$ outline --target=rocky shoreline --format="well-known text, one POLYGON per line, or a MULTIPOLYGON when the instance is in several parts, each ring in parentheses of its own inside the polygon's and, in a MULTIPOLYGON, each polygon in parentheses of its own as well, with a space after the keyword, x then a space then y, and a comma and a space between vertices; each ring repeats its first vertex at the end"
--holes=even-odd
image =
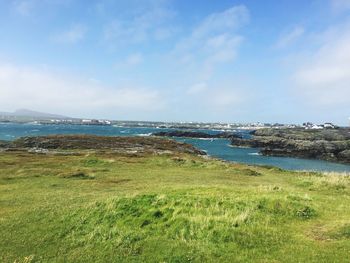
POLYGON ((350 129, 345 128, 317 130, 296 129, 264 129, 258 130, 252 133, 251 139, 231 138, 231 143, 233 146, 246 147, 260 148, 260 153, 264 155, 294 157, 314 159, 319 159, 343 163, 350 164, 350 129))
POLYGON ((116 137, 87 135, 49 135, 51 136, 23 137, 11 142, 0 142, 0 148, 4 151, 24 150, 35 153, 46 153, 57 150, 83 150, 108 151, 116 153, 137 154, 142 154, 146 153, 155 154, 172 154, 181 153, 199 155, 205 155, 207 154, 190 144, 178 142, 169 139, 152 137, 116 137))
POLYGON ((216 134, 211 134, 203 132, 193 131, 174 130, 176 131, 165 131, 154 133, 153 132, 152 136, 167 137, 175 137, 194 138, 223 138, 227 139, 236 138, 241 138, 241 136, 235 133, 223 132, 216 134))
POLYGON ((3 148, 8 147, 9 143, 10 142, 0 140, 0 148, 3 148))

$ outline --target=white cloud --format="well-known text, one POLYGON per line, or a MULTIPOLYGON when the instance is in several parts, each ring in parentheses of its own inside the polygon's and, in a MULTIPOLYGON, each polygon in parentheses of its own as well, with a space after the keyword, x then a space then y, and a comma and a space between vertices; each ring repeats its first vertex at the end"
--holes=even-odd
MULTIPOLYGON (((195 48, 200 45, 201 45, 203 40, 206 42, 210 39, 215 39, 216 37, 224 35, 229 36, 236 36, 236 30, 241 27, 249 21, 249 14, 248 9, 244 6, 234 6, 220 13, 216 13, 209 15, 203 19, 201 23, 194 27, 191 33, 188 37, 177 43, 176 48, 178 50, 187 50, 195 48)), ((217 41, 222 45, 222 38, 221 41, 217 41)))
POLYGON ((215 92, 210 95, 210 98, 209 103, 218 108, 222 108, 226 109, 228 107, 236 107, 240 104, 241 104, 243 99, 243 95, 240 91, 233 89, 216 89, 215 92))
POLYGON ((30 15, 34 6, 34 1, 30 0, 24 0, 20 1, 15 1, 14 4, 15 10, 21 15, 26 16, 30 15))
POLYGON ((238 79, 232 78, 229 79, 222 79, 217 85, 217 82, 199 82, 194 84, 188 88, 186 92, 188 95, 187 99, 191 101, 191 105, 196 105, 196 108, 206 108, 205 112, 210 111, 208 112, 215 113, 230 112, 234 109, 241 106, 248 100, 253 101, 253 96, 248 94, 245 90, 244 85, 240 84, 232 84, 238 79))
POLYGON ((169 66, 176 75, 182 77, 175 80, 178 86, 187 88, 182 88, 182 92, 186 93, 186 103, 196 111, 206 114, 214 115, 218 113, 226 115, 233 112, 238 106, 242 106, 243 101, 248 99, 247 93, 243 87, 245 81, 238 81, 232 74, 229 80, 217 73, 221 69, 225 70, 230 63, 234 62, 238 54, 238 49, 245 38, 237 31, 249 21, 249 12, 245 6, 239 6, 235 6, 221 12, 210 14, 202 19, 197 25, 189 29, 189 33, 177 42, 169 57, 169 66), (194 83, 189 86, 188 83, 194 83))
POLYGON ((194 30, 191 37, 198 38, 206 37, 209 35, 228 30, 231 31, 235 30, 243 25, 249 21, 249 13, 247 8, 244 5, 234 6, 222 12, 218 13, 214 13, 206 17, 194 30))
POLYGON ((303 27, 299 26, 297 26, 291 31, 287 33, 282 35, 279 39, 275 45, 276 48, 284 48, 292 44, 296 41, 303 35, 305 31, 303 27))
POLYGON ((309 99, 310 103, 321 105, 335 105, 339 107, 342 105, 350 105, 350 45, 350 26, 340 28, 336 33, 330 34, 326 33, 327 38, 324 38, 322 45, 310 56, 305 58, 303 62, 299 66, 294 76, 298 89, 298 94, 304 96, 309 99))
POLYGON ((169 38, 175 34, 177 31, 178 33, 178 28, 169 26, 165 27, 159 27, 154 30, 154 39, 158 41, 161 41, 169 38))
POLYGON ((66 7, 70 5, 72 1, 73 0, 11 0, 7 0, 8 2, 12 2, 14 10, 14 11, 23 16, 29 16, 33 17, 41 12, 42 12, 51 8, 57 9, 63 6, 66 7))
POLYGON ((139 64, 142 63, 143 59, 143 57, 141 53, 135 53, 130 55, 126 58, 125 63, 128 66, 134 66, 139 64))
POLYGON ((143 53, 132 53, 120 61, 117 62, 114 67, 117 70, 123 69, 128 68, 126 69, 131 69, 143 63, 144 58, 142 54, 143 53))
POLYGON ((242 5, 238 6, 235 6, 221 12, 211 14, 206 17, 196 26, 192 29, 190 34, 177 43, 173 52, 174 61, 181 63, 181 67, 185 66, 190 68, 190 70, 198 72, 203 77, 203 81, 209 79, 212 75, 216 67, 220 64, 232 62, 236 58, 238 49, 244 38, 236 32, 237 30, 249 21, 249 13, 246 7, 242 5))
POLYGON ((244 26, 249 20, 249 11, 245 6, 239 5, 227 9, 221 12, 210 14, 202 19, 197 25, 190 29, 188 35, 179 40, 175 45, 169 56, 169 63, 174 63, 175 71, 182 72, 187 83, 196 82, 205 82, 209 81, 214 77, 220 66, 234 61, 238 54, 238 50, 245 38, 238 33, 238 29, 244 26))
POLYGON ((174 28, 167 25, 167 22, 175 16, 175 12, 161 4, 156 4, 141 12, 133 15, 130 15, 132 19, 118 19, 116 18, 105 26, 104 31, 104 38, 107 43, 111 45, 139 44, 149 40, 163 40, 170 37, 175 32, 174 28))
POLYGON ((243 40, 243 37, 236 35, 231 35, 226 33, 224 34, 215 36, 206 40, 205 47, 205 51, 207 55, 205 62, 206 67, 210 68, 219 63, 224 63, 232 61, 236 58, 237 52, 239 46, 243 40))
POLYGON ((158 92, 154 90, 140 87, 121 86, 117 88, 104 86, 99 82, 79 79, 65 76, 60 76, 43 70, 23 68, 9 65, 0 65, 0 105, 3 110, 9 109, 13 110, 17 108, 33 108, 39 110, 54 112, 71 115, 82 116, 98 112, 111 113, 128 110, 133 111, 153 111, 158 110, 164 106, 158 92))
POLYGON ((344 10, 349 10, 350 8, 350 0, 330 0, 332 8, 337 12, 346 11, 344 10))
POLYGON ((201 93, 202 93, 207 90, 207 83, 203 82, 199 82, 201 83, 197 83, 189 87, 187 91, 187 94, 191 95, 195 95, 201 93))
POLYGON ((61 32, 57 34, 52 37, 52 40, 58 43, 70 44, 74 44, 80 41, 84 38, 87 31, 87 27, 81 24, 76 24, 72 26, 71 27, 71 28, 65 31, 61 32))

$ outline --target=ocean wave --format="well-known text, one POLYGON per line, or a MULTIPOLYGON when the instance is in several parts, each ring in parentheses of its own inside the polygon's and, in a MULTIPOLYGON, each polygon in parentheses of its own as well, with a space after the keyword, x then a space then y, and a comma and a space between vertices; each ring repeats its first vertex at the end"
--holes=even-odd
POLYGON ((37 122, 29 122, 24 124, 31 125, 40 126, 44 124, 42 124, 37 122))
POLYGON ((153 134, 151 133, 147 133, 143 134, 135 134, 138 136, 150 136, 153 134))
POLYGON ((255 153, 248 153, 248 155, 250 155, 257 156, 261 154, 257 152, 255 153))

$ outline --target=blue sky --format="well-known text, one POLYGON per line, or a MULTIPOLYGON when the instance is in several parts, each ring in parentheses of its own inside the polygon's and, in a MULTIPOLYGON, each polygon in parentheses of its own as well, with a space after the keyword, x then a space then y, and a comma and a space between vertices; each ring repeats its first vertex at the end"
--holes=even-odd
POLYGON ((106 1, 90 0, 0 0, 0 111, 12 111, 19 108, 26 108, 78 117, 143 120, 183 121, 266 122, 300 123, 306 121, 320 122, 331 121, 345 126, 349 123, 350 107, 350 0, 280 1, 243 1, 223 0, 219 1, 151 0, 106 1))

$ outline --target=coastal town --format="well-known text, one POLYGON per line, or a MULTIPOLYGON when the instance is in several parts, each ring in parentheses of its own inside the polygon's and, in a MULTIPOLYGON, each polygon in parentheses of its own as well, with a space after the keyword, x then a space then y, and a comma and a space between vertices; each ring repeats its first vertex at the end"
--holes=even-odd
POLYGON ((144 127, 155 128, 178 129, 207 129, 228 131, 237 129, 248 130, 255 130, 267 128, 283 129, 288 128, 301 128, 314 130, 325 129, 334 129, 339 127, 331 122, 326 122, 322 124, 315 124, 311 122, 306 122, 302 124, 263 123, 261 122, 243 123, 230 123, 216 122, 212 123, 208 122, 172 122, 136 121, 118 120, 79 118, 74 118, 45 113, 41 113, 27 110, 28 111, 17 111, 14 113, 0 113, 0 122, 4 123, 8 122, 21 123, 26 123, 46 125, 84 125, 107 126, 130 127, 144 127))

